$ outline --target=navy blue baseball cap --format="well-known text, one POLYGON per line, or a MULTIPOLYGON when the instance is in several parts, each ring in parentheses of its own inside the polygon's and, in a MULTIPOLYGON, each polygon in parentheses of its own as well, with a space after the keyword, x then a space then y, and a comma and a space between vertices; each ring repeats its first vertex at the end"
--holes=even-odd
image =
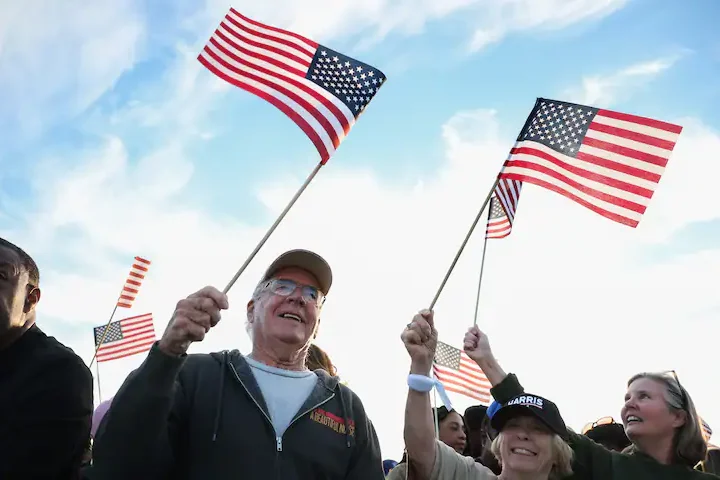
POLYGON ((567 441, 569 437, 567 428, 556 405, 551 401, 539 396, 531 394, 521 394, 511 399, 489 415, 494 406, 492 404, 487 416, 491 416, 491 426, 498 431, 501 431, 508 420, 515 417, 529 414, 537 418, 547 426, 552 431, 567 441))

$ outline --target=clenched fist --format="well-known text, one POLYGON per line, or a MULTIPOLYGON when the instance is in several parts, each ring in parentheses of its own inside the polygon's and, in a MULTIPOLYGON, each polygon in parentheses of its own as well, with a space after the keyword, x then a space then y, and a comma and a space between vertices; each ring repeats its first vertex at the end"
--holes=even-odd
POLYGON ((473 360, 478 363, 492 359, 493 355, 488 338, 477 326, 472 326, 465 335, 463 348, 466 354, 473 360))
POLYGON ((171 319, 159 343, 159 347, 165 354, 177 356, 184 354, 192 342, 202 341, 208 331, 220 321, 221 316, 220 311, 228 308, 228 300, 226 295, 215 288, 208 286, 184 299, 179 301, 171 319))
POLYGON ((438 334, 434 327, 434 313, 429 310, 423 310, 414 316, 412 321, 401 334, 401 338, 411 358, 412 364, 412 373, 427 375, 432 365, 437 344, 438 334))

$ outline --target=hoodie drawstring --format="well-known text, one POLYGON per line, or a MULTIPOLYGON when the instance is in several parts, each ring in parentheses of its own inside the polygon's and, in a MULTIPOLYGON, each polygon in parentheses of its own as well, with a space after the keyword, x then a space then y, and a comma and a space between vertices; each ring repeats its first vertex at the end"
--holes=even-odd
POLYGON ((341 413, 343 419, 345 423, 345 430, 346 444, 347 448, 351 447, 350 422, 350 420, 346 414, 346 407, 344 398, 342 393, 342 389, 340 389, 339 383, 336 387, 340 401, 341 413))
POLYGON ((224 388, 224 384, 228 359, 227 351, 223 351, 223 359, 220 365, 221 372, 220 373, 219 388, 217 400, 216 411, 213 430, 212 441, 213 442, 217 441, 216 440, 220 422, 223 402, 222 403, 224 388))

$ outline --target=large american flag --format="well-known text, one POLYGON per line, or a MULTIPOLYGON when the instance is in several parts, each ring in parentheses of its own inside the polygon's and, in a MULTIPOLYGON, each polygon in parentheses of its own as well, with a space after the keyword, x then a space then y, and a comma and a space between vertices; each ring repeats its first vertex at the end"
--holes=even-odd
POLYGON ((147 314, 131 317, 94 328, 94 336, 98 362, 113 360, 148 351, 156 339, 152 314, 147 314), (107 326, 107 333, 104 333, 107 326))
POLYGON ((131 308, 149 268, 151 262, 141 257, 136 256, 125 284, 118 299, 117 306, 124 308, 131 308))
POLYGON ((318 150, 323 164, 327 162, 387 78, 380 70, 328 48, 298 34, 254 21, 231 8, 199 56, 199 61, 214 74, 228 82, 268 101, 292 119, 310 139, 318 150))
POLYGON ((501 179, 533 183, 561 194, 607 218, 632 227, 637 226, 665 169, 667 162, 683 127, 653 119, 554 100, 539 98, 518 137, 500 175, 501 179))
POLYGON ((461 394, 477 400, 486 406, 492 402, 490 391, 491 385, 478 365, 462 351, 442 342, 438 342, 434 360, 433 369, 434 375, 443 385, 445 390, 461 394))

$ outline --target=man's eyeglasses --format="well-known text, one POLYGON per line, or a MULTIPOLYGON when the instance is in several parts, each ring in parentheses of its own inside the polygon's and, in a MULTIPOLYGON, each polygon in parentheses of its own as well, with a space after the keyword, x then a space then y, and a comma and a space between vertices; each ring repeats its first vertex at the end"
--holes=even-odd
POLYGON ((264 289, 268 289, 274 294, 287 297, 294 293, 297 288, 301 288, 302 296, 306 302, 315 304, 319 306, 324 302, 325 296, 318 288, 312 286, 300 284, 292 280, 286 279, 275 279, 267 281, 263 288, 264 289))
POLYGON ((617 424, 614 419, 610 416, 606 416, 601 418, 594 422, 588 423, 583 427, 582 432, 583 435, 589 431, 599 426, 604 425, 617 424))

